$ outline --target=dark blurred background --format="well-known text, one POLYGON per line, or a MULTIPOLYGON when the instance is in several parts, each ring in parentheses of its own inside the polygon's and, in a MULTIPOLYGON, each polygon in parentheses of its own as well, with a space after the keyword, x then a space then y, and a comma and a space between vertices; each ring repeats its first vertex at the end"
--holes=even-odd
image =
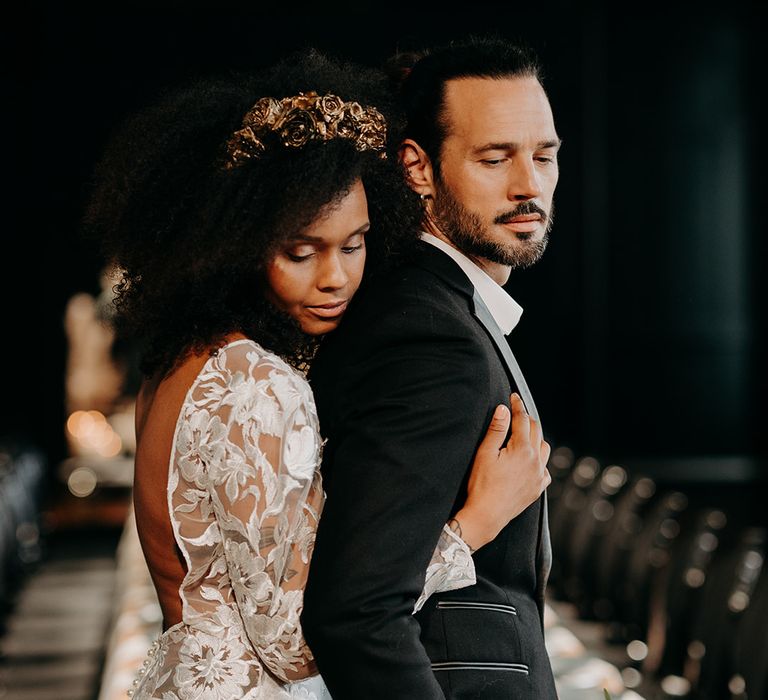
MULTIPOLYGON (((113 128, 130 113, 191 76, 262 67, 289 51, 307 45, 376 66, 393 53, 487 31, 523 41, 539 51, 562 145, 554 229, 546 255, 534 268, 513 273, 507 288, 526 310, 510 340, 534 393, 548 440, 560 450, 551 494, 557 556, 552 592, 577 604, 583 617, 620 618, 616 600, 598 610, 584 588, 584 552, 595 551, 599 523, 621 525, 619 503, 606 517, 599 504, 627 491, 623 512, 642 519, 650 552, 658 532, 698 536, 723 529, 715 511, 730 521, 732 551, 765 552, 766 534, 745 529, 766 526, 765 487, 768 471, 764 406, 768 326, 766 184, 766 12, 759 2, 648 3, 560 2, 524 4, 472 2, 452 11, 441 4, 336 2, 303 6, 289 3, 121 4, 106 12, 71 5, 31 7, 1 27, 4 51, 2 126, 6 151, 2 287, 2 401, 0 434, 8 444, 31 445, 52 482, 61 478, 59 465, 68 458, 64 375, 68 350, 63 321, 67 304, 76 293, 100 294, 102 261, 78 233, 92 170, 113 128), (629 492, 643 477, 651 480, 660 510, 642 513, 629 492), (598 503, 581 536, 570 538, 580 508, 598 503), (689 525, 669 526, 686 508, 692 513, 689 525), (608 465, 621 465, 621 478, 608 465)), ((651 638, 648 609, 624 615, 635 622, 616 633, 618 641, 651 638)), ((660 605, 673 607, 675 590, 660 605)))

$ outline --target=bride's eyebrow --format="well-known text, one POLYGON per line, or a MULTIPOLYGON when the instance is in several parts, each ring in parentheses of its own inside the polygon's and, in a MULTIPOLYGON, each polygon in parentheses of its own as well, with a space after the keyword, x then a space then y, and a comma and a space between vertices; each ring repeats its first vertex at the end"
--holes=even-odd
POLYGON ((312 243, 316 243, 324 241, 321 237, 308 235, 309 234, 296 234, 288 239, 288 243, 305 242, 312 243))
MULTIPOLYGON (((314 236, 304 233, 299 233, 287 239, 289 244, 294 244, 298 242, 315 243, 321 243, 325 241, 322 237, 314 236)), ((367 222, 357 229, 349 233, 347 239, 357 235, 366 233, 370 228, 370 222, 367 222)))

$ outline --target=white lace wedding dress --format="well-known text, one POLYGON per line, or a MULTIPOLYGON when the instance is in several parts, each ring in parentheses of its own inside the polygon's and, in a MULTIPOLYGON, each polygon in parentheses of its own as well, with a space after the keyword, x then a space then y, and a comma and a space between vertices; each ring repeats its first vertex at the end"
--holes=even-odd
MULTIPOLYGON (((181 622, 167 629, 153 645, 132 691, 133 699, 190 700, 283 699, 323 700, 330 697, 318 675, 297 682, 311 670, 312 655, 302 636, 299 619, 310 558, 324 497, 319 469, 322 445, 312 392, 304 376, 275 355, 249 340, 238 340, 226 345, 208 360, 188 392, 177 421, 168 473, 168 507, 177 543, 186 561, 187 573, 179 589, 183 609, 181 622)), ((426 573, 425 587, 415 609, 433 592, 469 586, 475 582, 473 561, 466 544, 445 527, 426 573)))

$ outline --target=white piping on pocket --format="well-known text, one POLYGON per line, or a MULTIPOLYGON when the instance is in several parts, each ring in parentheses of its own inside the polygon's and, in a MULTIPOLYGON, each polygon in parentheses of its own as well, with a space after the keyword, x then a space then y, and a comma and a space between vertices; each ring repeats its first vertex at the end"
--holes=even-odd
POLYGON ((486 671, 504 671, 529 674, 529 665, 517 663, 493 662, 477 662, 451 661, 449 662, 442 662, 432 663, 431 667, 433 671, 456 671, 463 670, 486 671))
POLYGON ((439 601, 436 606, 437 609, 455 609, 478 610, 485 610, 499 612, 508 614, 517 615, 517 611, 514 606, 494 603, 486 603, 470 601, 439 601))

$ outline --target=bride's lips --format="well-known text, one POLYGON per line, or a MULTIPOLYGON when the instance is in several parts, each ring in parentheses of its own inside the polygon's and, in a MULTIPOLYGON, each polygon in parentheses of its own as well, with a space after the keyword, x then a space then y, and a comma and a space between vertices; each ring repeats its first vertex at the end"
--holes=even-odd
POLYGON ((505 228, 518 233, 534 233, 541 223, 541 216, 536 214, 518 216, 502 223, 505 228))
POLYGON ((310 306, 306 307, 309 312, 318 317, 324 319, 333 319, 343 314, 348 305, 348 300, 343 300, 341 301, 331 302, 326 304, 310 306))

